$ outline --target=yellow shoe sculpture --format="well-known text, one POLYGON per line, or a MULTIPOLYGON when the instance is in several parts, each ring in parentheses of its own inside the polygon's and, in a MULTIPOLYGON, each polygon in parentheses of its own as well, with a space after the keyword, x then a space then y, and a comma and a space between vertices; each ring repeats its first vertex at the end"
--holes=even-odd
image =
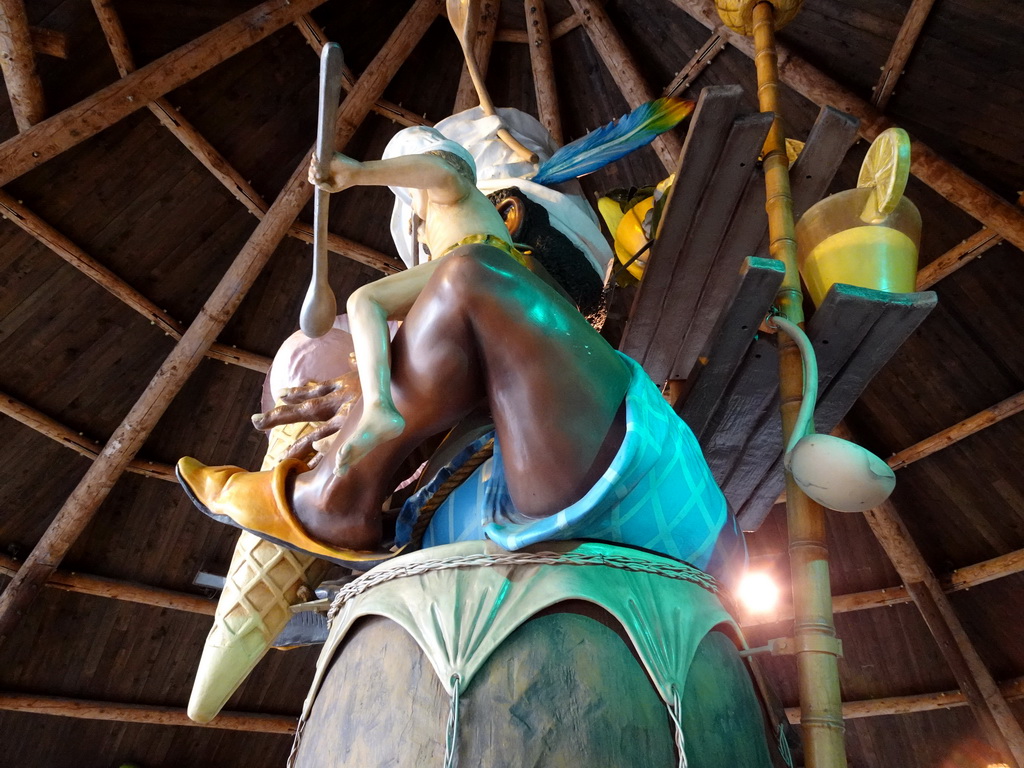
MULTIPOLYGON (((213 719, 263 656, 291 617, 291 606, 309 598, 299 597, 301 591, 312 591, 322 580, 329 566, 327 562, 315 556, 285 548, 243 530, 237 542, 211 630, 205 644, 188 707, 189 717, 198 722, 208 722, 213 719)), ((272 469, 291 444, 312 427, 307 424, 291 424, 273 428, 263 469, 272 469)))

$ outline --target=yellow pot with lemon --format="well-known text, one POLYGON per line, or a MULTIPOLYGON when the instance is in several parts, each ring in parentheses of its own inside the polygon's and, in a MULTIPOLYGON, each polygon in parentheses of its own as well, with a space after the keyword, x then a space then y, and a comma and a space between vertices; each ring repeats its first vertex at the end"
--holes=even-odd
POLYGON ((903 195, 909 177, 910 141, 905 131, 894 127, 880 134, 870 148, 862 165, 857 188, 838 193, 821 201, 806 212, 796 227, 800 271, 813 303, 819 307, 832 284, 841 283, 891 292, 912 292, 915 288, 922 219, 915 205, 903 195))

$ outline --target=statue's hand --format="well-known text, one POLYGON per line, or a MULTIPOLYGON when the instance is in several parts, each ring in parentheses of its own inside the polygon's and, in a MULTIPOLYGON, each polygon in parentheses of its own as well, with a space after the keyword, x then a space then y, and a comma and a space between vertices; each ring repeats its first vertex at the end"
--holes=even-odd
POLYGON ((357 372, 353 371, 326 382, 313 382, 305 386, 288 389, 278 395, 283 404, 269 411, 252 415, 252 423, 258 430, 266 431, 276 426, 301 422, 311 422, 319 424, 313 431, 296 441, 288 450, 283 458, 302 458, 315 448, 314 443, 338 432, 347 421, 353 405, 361 394, 357 372))
POLYGON ((336 153, 329 164, 329 168, 325 174, 321 172, 321 166, 314 154, 311 160, 308 176, 309 182, 319 188, 330 193, 336 193, 354 185, 354 175, 362 165, 360 162, 340 153, 336 153))

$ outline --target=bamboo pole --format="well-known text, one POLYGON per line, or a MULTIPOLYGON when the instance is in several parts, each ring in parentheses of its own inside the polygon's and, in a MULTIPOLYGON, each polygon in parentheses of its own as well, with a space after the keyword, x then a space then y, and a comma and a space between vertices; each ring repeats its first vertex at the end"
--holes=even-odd
MULTIPOLYGON (((920 141, 912 140, 912 173, 918 178, 952 203, 1015 245, 1024 251, 1024 212, 942 158, 920 141)), ((819 106, 831 105, 860 119, 859 135, 870 142, 881 132, 894 124, 875 107, 857 96, 827 76, 782 44, 777 44, 780 79, 798 93, 819 106)), ((751 58, 754 54, 752 43, 742 36, 723 27, 711 0, 671 0, 675 5, 712 30, 721 31, 730 44, 751 58)))
MULTIPOLYGON (((197 365, 203 353, 230 318, 311 194, 311 187, 306 181, 308 153, 203 307, 196 321, 190 326, 57 515, 0 598, 0 643, 11 631, 34 596, 81 533, 197 365)), ((439 0, 417 0, 342 104, 339 113, 336 146, 343 147, 438 13, 439 0)))
MULTIPOLYGON (((549 37, 551 41, 557 40, 564 36, 581 25, 579 17, 574 13, 550 27, 549 37)), ((497 29, 495 36, 495 42, 526 44, 530 43, 528 30, 506 29, 497 29)))
MULTIPOLYGON (((217 180, 243 204, 250 213, 261 219, 269 206, 255 189, 170 103, 167 99, 159 97, 147 106, 156 117, 217 180)), ((121 77, 126 77, 135 70, 134 60, 122 25, 110 0, 92 0, 93 6, 121 77)), ((402 266, 397 260, 340 236, 330 236, 328 240, 328 250, 387 273, 400 270, 402 266)), ((312 242, 312 231, 310 227, 295 222, 289 230, 289 236, 307 242, 312 242)))
MULTIPOLYGON (((477 39, 472 43, 474 55, 480 75, 481 80, 485 82, 496 33, 500 0, 483 0, 474 4, 480 8, 480 15, 475 26, 477 39)), ((479 98, 471 77, 468 65, 464 62, 452 112, 457 113, 473 107, 479 104, 479 98)))
MULTIPOLYGON (((789 546, 795 618, 794 631, 805 755, 809 768, 843 768, 846 764, 837 659, 840 651, 833 624, 823 509, 800 490, 790 472, 786 472, 789 546)), ((757 72, 760 111, 776 113, 764 147, 763 160, 766 188, 770 254, 785 265, 786 273, 775 302, 781 314, 793 323, 803 323, 802 296, 796 258, 796 247, 784 129, 779 112, 779 85, 775 39, 774 7, 768 2, 759 2, 753 9, 754 60, 757 72)), ((784 334, 778 334, 779 382, 784 446, 788 443, 795 427, 802 399, 802 362, 794 340, 784 334)))
MULTIPOLYGON (((70 240, 18 201, 0 188, 0 209, 3 213, 3 218, 10 220, 76 269, 101 286, 119 300, 133 309, 169 336, 179 340, 184 332, 184 326, 104 266, 90 257, 70 240)), ((217 343, 211 346, 206 353, 208 357, 264 373, 270 369, 270 358, 226 345, 217 343)))
POLYGON ((976 717, 982 732, 991 745, 1017 766, 1024 765, 1024 733, 964 629, 937 579, 928 566, 891 502, 887 501, 865 514, 866 520, 897 571, 921 613, 976 717))
POLYGON ((544 0, 524 0, 531 65, 533 75, 539 119, 560 147, 563 143, 563 135, 550 41, 550 34, 544 0))
MULTIPOLYGON (((92 440, 6 394, 0 393, 0 412, 14 419, 25 426, 75 451, 81 455, 94 460, 99 454, 100 450, 98 442, 92 440)), ((127 467, 127 471, 153 478, 177 483, 173 467, 165 464, 137 459, 133 459, 127 467)))
MULTIPOLYGON (((70 592, 169 609, 212 616, 216 610, 217 602, 199 596, 126 581, 68 571, 56 570, 45 584, 48 587, 70 592)), ((20 566, 16 560, 0 553, 0 572, 8 576, 15 576, 20 566)))
POLYGON ((887 464, 894 469, 899 469, 948 447, 961 440, 1024 410, 1024 392, 1020 392, 932 436, 898 452, 887 460, 887 464))
POLYGON ((687 89, 692 82, 709 66, 714 59, 726 46, 726 39, 720 33, 713 33, 706 43, 696 51, 694 55, 675 76, 672 81, 663 91, 663 95, 668 97, 677 96, 687 89))
POLYGON ((901 76, 935 0, 914 0, 898 33, 877 84, 873 89, 872 101, 879 109, 884 110, 895 89, 896 83, 901 76))
MULTIPOLYGON (((842 710, 844 719, 853 719, 877 716, 905 714, 966 706, 967 700, 960 691, 949 691, 932 693, 873 699, 861 701, 844 702, 842 710)), ((1018 677, 1000 684, 1000 691, 1007 700, 1019 700, 1024 698, 1024 677, 1018 677)), ((799 722, 799 709, 795 707, 785 709, 789 721, 795 724, 799 722)))
POLYGON ((42 120, 45 114, 45 102, 42 84, 37 72, 31 34, 23 0, 0 0, 0 65, 15 119, 19 131, 25 131, 42 120))
MULTIPOLYGON (((619 35, 603 7, 594 0, 569 0, 599 55, 630 108, 634 109, 644 103, 657 98, 656 93, 645 81, 627 47, 619 35)), ((653 141, 652 146, 669 174, 674 171, 683 146, 681 140, 672 132, 665 132, 653 141)))
POLYGON ((209 722, 201 723, 191 720, 183 708, 109 702, 30 694, 0 693, 0 710, 86 719, 161 725, 201 727, 226 730, 289 735, 295 734, 298 717, 250 713, 223 712, 209 722))
POLYGON ((0 187, 107 128, 161 96, 191 81, 237 53, 260 41, 305 13, 322 4, 326 0, 268 0, 219 27, 110 85, 88 98, 0 144, 0 187))
POLYGON ((68 58, 69 48, 68 35, 60 31, 34 26, 30 26, 29 30, 32 48, 37 53, 57 58, 64 59, 68 58))

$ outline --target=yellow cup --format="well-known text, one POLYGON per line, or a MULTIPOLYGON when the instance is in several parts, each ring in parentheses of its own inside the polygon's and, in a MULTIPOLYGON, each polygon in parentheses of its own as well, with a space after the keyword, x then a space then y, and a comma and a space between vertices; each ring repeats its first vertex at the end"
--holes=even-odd
POLYGON ((913 292, 915 287, 921 226, 920 214, 912 202, 903 197, 891 214, 882 216, 869 205, 871 189, 852 189, 831 196, 821 201, 806 212, 796 227, 800 271, 815 307, 820 305, 832 284, 841 283, 891 292, 913 292))

